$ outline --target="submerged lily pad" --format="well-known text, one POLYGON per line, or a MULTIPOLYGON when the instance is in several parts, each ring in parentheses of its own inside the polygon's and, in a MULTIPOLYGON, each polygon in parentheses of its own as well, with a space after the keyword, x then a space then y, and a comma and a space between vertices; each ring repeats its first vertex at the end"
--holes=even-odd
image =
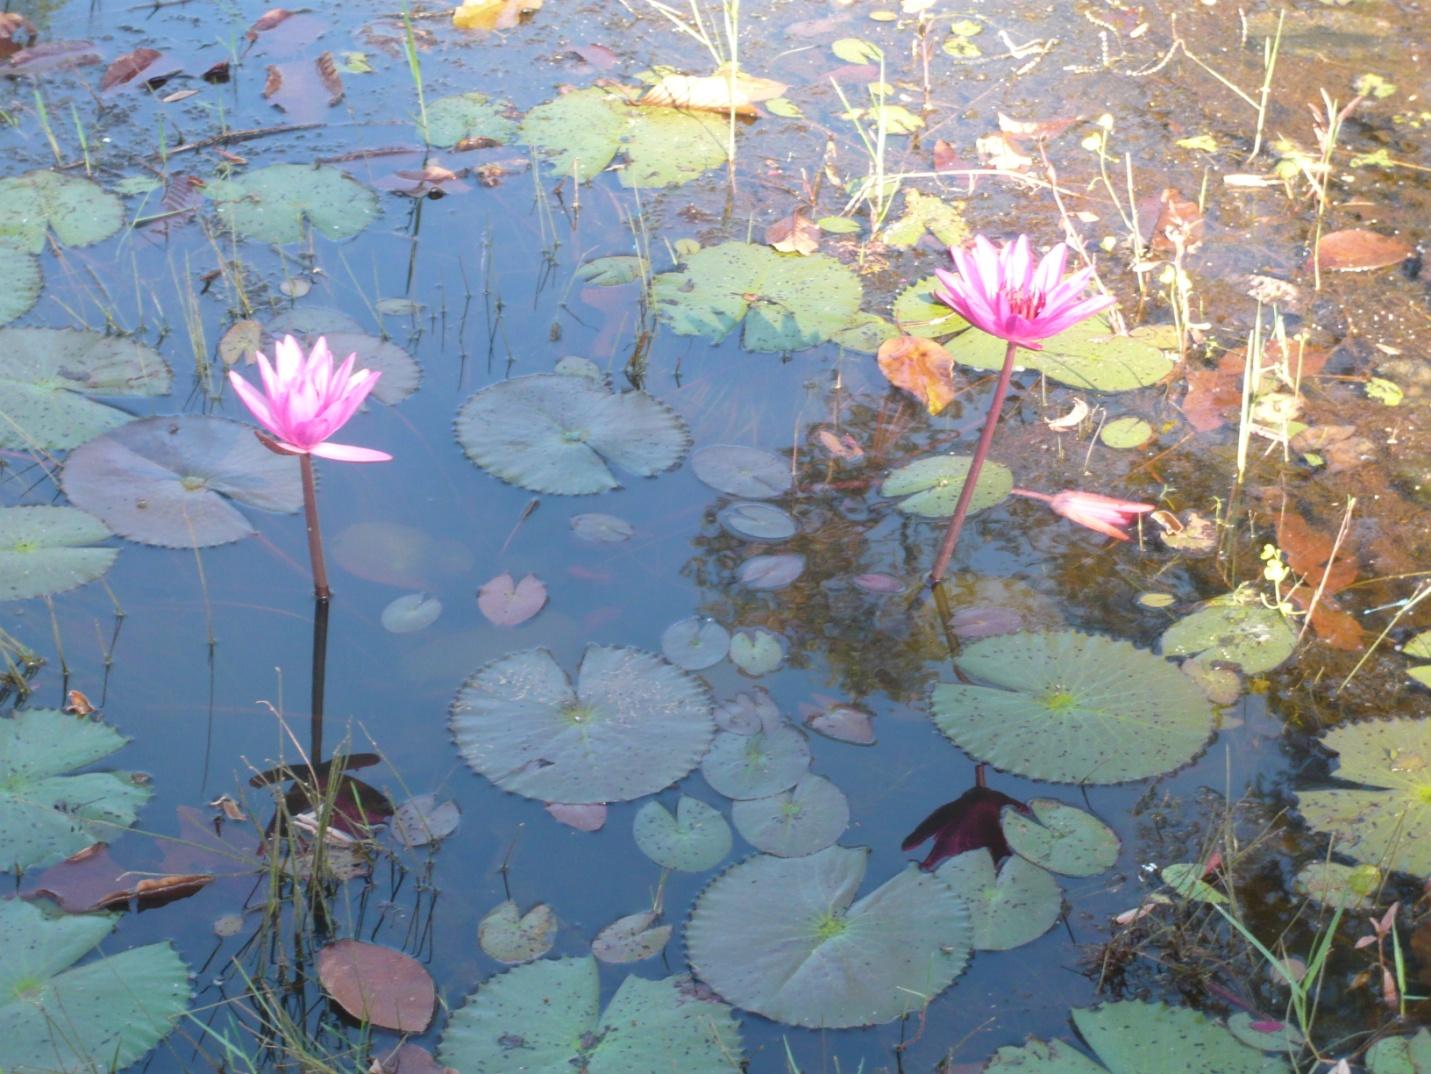
POLYGON ((1215 602, 1172 624, 1162 636, 1161 649, 1165 655, 1176 656, 1202 654, 1202 658, 1235 663, 1247 674, 1257 674, 1275 669, 1292 654, 1296 644, 1296 634, 1279 611, 1259 605, 1215 602))
POLYGON ((1413 1036, 1385 1037, 1372 1044, 1365 1055, 1367 1074, 1431 1074, 1431 1032, 1422 1028, 1413 1036))
POLYGON ((591 494, 621 487, 608 464, 640 476, 652 476, 678 466, 691 442, 685 425, 673 410, 641 391, 614 393, 587 378, 557 374, 536 374, 498 382, 476 393, 458 410, 456 437, 471 460, 500 479, 532 491, 565 495, 591 494))
POLYGON ((9 249, 0 245, 0 326, 22 315, 32 308, 42 290, 43 280, 38 261, 35 256, 26 251, 9 249))
POLYGON ((821 344, 845 328, 858 311, 862 292, 858 276, 841 262, 822 254, 807 256, 780 253, 767 246, 738 242, 729 242, 695 251, 678 271, 656 275, 652 283, 653 304, 661 317, 679 335, 701 336, 717 344, 744 321, 742 343, 747 350, 762 352, 789 352, 821 344))
POLYGON ((82 246, 97 243, 113 235, 124 223, 123 202, 89 179, 54 171, 36 170, 21 175, 0 179, 0 246, 37 254, 44 250, 46 234, 52 231, 58 241, 65 246, 82 246))
POLYGON ((51 450, 72 448, 132 419, 130 415, 96 401, 94 396, 162 396, 172 387, 172 371, 154 350, 130 339, 82 330, 39 328, 5 328, 0 335, 0 447, 51 450))
POLYGON ((1368 903, 1384 882, 1384 875, 1378 867, 1366 864, 1353 866, 1327 861, 1311 862, 1299 870, 1295 878, 1296 890, 1326 906, 1351 910, 1368 903))
POLYGON ((744 1060, 738 1029, 730 1008, 696 987, 687 976, 654 981, 628 975, 603 1013, 600 1009, 600 977, 594 957, 540 961, 513 969, 487 980, 450 1019, 439 1044, 438 1062, 467 1074, 511 1074, 516 1063, 529 1074, 672 1074, 740 1074, 744 1060))
POLYGON ((1200 691, 1168 661, 1121 641, 1068 631, 993 637, 971 644, 955 659, 959 669, 973 681, 987 685, 939 684, 933 688, 932 705, 936 724, 945 735, 972 756, 1010 772, 1045 781, 1117 783, 1163 774, 1191 761, 1205 745, 1213 730, 1214 710, 1200 691))
POLYGON ((1016 854, 1053 872, 1076 877, 1093 876, 1111 867, 1117 860, 1120 842, 1115 832, 1092 814, 1054 799, 1041 798, 1028 801, 1032 816, 1007 807, 1001 812, 1001 827, 1010 849, 1016 854))
POLYGON ((78 718, 53 710, 31 709, 0 719, 0 872, 12 873, 57 862, 99 841, 110 842, 136 819, 139 807, 149 798, 150 790, 128 773, 100 772, 69 774, 71 770, 94 764, 121 748, 127 740, 112 728, 98 721, 78 718))
POLYGON ((718 733, 701 763, 702 773, 708 784, 720 794, 733 799, 763 798, 792 788, 805 774, 810 764, 810 750, 804 735, 788 724, 781 722, 752 734, 724 731, 718 733))
POLYGON ((139 1059, 169 1034, 187 1008, 190 995, 188 970, 170 942, 156 943, 73 965, 112 931, 118 915, 90 914, 51 916, 39 904, 11 897, 0 901, 0 948, 6 955, 0 966, 0 1040, 4 1041, 5 1070, 11 1074, 92 1074, 96 1069, 120 1071, 139 1059))
POLYGON ((779 456, 759 448, 737 445, 713 445, 696 452, 691 459, 691 467, 698 479, 718 491, 753 499, 775 498, 789 490, 792 480, 791 464, 779 456))
POLYGON ((954 856, 938 867, 936 875, 967 901, 971 909, 974 928, 973 946, 977 950, 1009 950, 1034 941, 1055 924, 1062 910, 1062 893, 1057 881, 1050 872, 1017 855, 1005 859, 1002 867, 996 870, 993 856, 987 848, 980 847, 954 856))
POLYGON ((793 789, 768 797, 734 802, 731 819, 743 838, 758 850, 780 857, 798 857, 816 852, 834 844, 845 831, 850 817, 848 802, 843 792, 833 783, 823 777, 806 773, 793 789))
POLYGON ((74 450, 63 469, 62 486, 73 504, 97 516, 119 535, 138 542, 166 547, 207 547, 235 541, 254 533, 252 525, 228 500, 271 511, 292 512, 303 506, 298 460, 270 452, 254 437, 252 428, 228 419, 198 415, 154 417, 135 421, 74 450))
POLYGON ((631 800, 662 789, 693 770, 715 733, 711 699, 703 684, 655 655, 636 649, 590 645, 582 658, 575 689, 547 649, 535 649, 506 655, 480 669, 465 682, 452 705, 450 723, 459 752, 471 767, 506 790, 545 802, 592 803, 631 800))
POLYGON ((1337 754, 1338 764, 1333 773, 1338 780, 1361 786, 1298 792, 1300 811, 1310 827, 1334 836, 1336 851, 1363 863, 1420 876, 1431 874, 1431 719, 1400 718, 1365 721, 1333 729, 1320 739, 1323 746, 1337 754))
MULTIPOLYGON (((1084 390, 1106 392, 1126 391, 1156 384, 1172 372, 1175 365, 1163 352, 1177 347, 1175 335, 1169 337, 1167 326, 1150 326, 1136 329, 1128 336, 1116 335, 1102 318, 1092 318, 1044 341, 1042 350, 1019 349, 1015 368, 1040 371, 1052 380, 1084 390)), ((980 369, 999 370, 1005 359, 1006 343, 997 337, 971 330, 945 345, 958 363, 980 369)))
MULTIPOLYGON (((903 512, 929 518, 948 518, 953 514, 972 460, 968 457, 957 455, 941 455, 920 459, 900 467, 890 473, 881 485, 880 495, 891 498, 902 498, 897 506, 903 512)), ((978 512, 1001 502, 1009 496, 1014 485, 1012 471, 997 462, 986 461, 981 470, 969 508, 970 513, 978 512)))
POLYGON ((1211 1074, 1287 1074, 1289 1067, 1283 1057, 1265 1054, 1239 1041, 1228 1029, 1191 1009, 1127 1000, 1070 1012, 1076 1029, 1098 1058, 1097 1062, 1062 1041, 1032 1041, 1020 1047, 1001 1047, 984 1069, 984 1074, 1211 1074))
POLYGON ((701 872, 712 868, 725 858, 731 849, 732 839, 730 827, 719 810, 698 799, 681 795, 675 816, 657 801, 646 802, 637 813, 633 825, 634 841, 644 854, 662 868, 688 872, 701 872))
POLYGON ((426 106, 427 141, 434 147, 451 148, 464 141, 491 144, 503 144, 513 140, 517 133, 517 124, 505 115, 503 105, 478 92, 470 92, 437 99, 426 106))
POLYGON ((792 537, 797 531, 797 523, 789 513, 774 505, 757 502, 739 502, 723 508, 717 515, 717 520, 725 530, 735 536, 748 540, 779 542, 792 537))
POLYGON ((367 334, 345 314, 320 307, 295 307, 273 319, 264 330, 269 342, 286 334, 297 336, 306 348, 310 348, 320 336, 326 339, 336 360, 340 362, 350 354, 356 354, 358 367, 378 371, 381 375, 369 398, 386 405, 395 405, 408 397, 419 387, 422 377, 421 367, 410 353, 390 340, 367 334))
POLYGON ((0 601, 23 599, 66 591, 95 580, 107 571, 118 555, 118 549, 89 547, 112 536, 109 530, 97 519, 73 507, 57 506, 26 506, 0 509, 0 601))
POLYGON ((923 1008, 963 970, 971 948, 972 930, 967 904, 949 886, 931 875, 909 867, 855 903, 867 866, 868 849, 833 846, 804 857, 786 859, 760 854, 732 867, 714 880, 697 899, 685 931, 689 960, 700 978, 732 1004, 780 1022, 814 1028, 837 1028, 881 1024, 923 1008))
POLYGON ((378 195, 336 167, 289 164, 276 164, 243 173, 233 178, 213 180, 206 189, 221 219, 240 236, 274 244, 300 242, 304 237, 307 223, 328 239, 337 241, 357 235, 380 214, 378 195))

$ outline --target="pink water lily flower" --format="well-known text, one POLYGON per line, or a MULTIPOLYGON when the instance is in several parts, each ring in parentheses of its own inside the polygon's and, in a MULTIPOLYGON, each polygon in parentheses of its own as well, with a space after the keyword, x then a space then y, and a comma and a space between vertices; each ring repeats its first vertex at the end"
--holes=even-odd
POLYGON ((1083 297, 1093 271, 1087 267, 1064 279, 1068 248, 1063 242, 1053 246, 1035 268, 1026 234, 998 249, 982 235, 975 238, 972 248, 951 247, 950 253, 958 273, 936 268, 941 285, 934 294, 977 328, 1004 341, 1031 349, 1041 349, 1040 342, 1112 306, 1116 300, 1106 295, 1083 297))
POLYGON ((1155 505, 1128 501, 1080 490, 1066 490, 1052 496, 1023 489, 1013 489, 1014 494, 1045 501, 1058 514, 1076 523, 1119 540, 1129 540, 1129 535, 1124 528, 1135 522, 1140 515, 1155 510, 1155 505))
POLYGON ((325 338, 319 338, 305 359, 301 345, 290 334, 276 344, 273 364, 260 352, 256 356, 264 391, 260 392, 234 370, 228 375, 235 392, 262 426, 275 438, 278 447, 288 452, 350 462, 377 462, 390 460, 392 455, 378 450, 329 442, 328 438, 340 429, 362 405, 381 375, 377 370, 355 370, 356 354, 350 354, 335 371, 333 356, 325 338))

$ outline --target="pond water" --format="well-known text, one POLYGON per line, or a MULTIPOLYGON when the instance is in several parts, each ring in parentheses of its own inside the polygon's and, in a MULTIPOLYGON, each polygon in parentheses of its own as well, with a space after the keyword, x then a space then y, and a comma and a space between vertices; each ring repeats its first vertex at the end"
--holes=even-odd
MULTIPOLYGON (((1431 192, 1421 3, 980 4, 775 2, 708 7, 527 0, 403 11, 368 0, 290 10, 166 0, 155 4, 12 2, 0 20, 0 587, 7 672, 0 754, 0 860, 16 875, 0 923, 0 1070, 367 1070, 406 1038, 460 1071, 978 1071, 1431 1071, 1431 1034, 1416 1034, 1430 980, 1431 768, 1428 516, 1425 229, 1431 192), (972 453, 1004 350, 929 298, 950 243, 1026 233, 1040 249, 1069 238, 1119 306, 1022 360, 940 605, 925 582, 966 464, 913 462, 972 453), (225 376, 290 331, 383 372, 378 393, 336 438, 392 453, 371 466, 318 460, 318 496, 333 599, 320 616, 313 598, 297 459, 264 451, 225 376), (1011 489, 1081 489, 1156 506, 1121 542, 1078 525, 1011 489), (893 386, 899 338, 943 340, 953 370, 893 386), (943 851, 901 845, 941 805, 943 851), (550 908, 504 932, 491 913, 550 908), (605 927, 652 910, 621 943, 605 927)), ((388 1069, 432 1069, 412 1050, 388 1069)))

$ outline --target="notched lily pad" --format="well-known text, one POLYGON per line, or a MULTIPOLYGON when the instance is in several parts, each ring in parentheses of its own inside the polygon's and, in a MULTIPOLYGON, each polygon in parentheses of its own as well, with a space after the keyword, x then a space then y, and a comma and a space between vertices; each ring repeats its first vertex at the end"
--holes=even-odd
POLYGON ((772 727, 749 734, 727 731, 717 733, 701 763, 702 773, 708 784, 720 794, 733 799, 763 798, 792 788, 805 774, 810 764, 810 750, 804 735, 788 724, 781 722, 772 727))
POLYGON ((843 792, 833 783, 822 777, 806 773, 792 789, 769 797, 736 801, 732 809, 732 821, 744 839, 759 851, 781 857, 798 857, 816 852, 834 844, 846 830, 850 816, 848 802, 843 792))
MULTIPOLYGON (((893 470, 885 479, 880 488, 880 495, 889 498, 900 498, 898 508, 903 512, 927 518, 946 518, 952 516, 972 461, 969 457, 957 455, 940 455, 917 460, 893 470)), ((1001 502, 1009 496, 1013 487, 1013 474, 1008 468, 996 462, 986 461, 981 470, 969 508, 970 513, 978 512, 1001 502)))
POLYGON ((1161 649, 1165 655, 1178 656, 1202 654, 1202 658, 1238 664, 1245 674, 1258 674, 1279 667, 1292 653, 1296 644, 1296 634, 1280 611, 1260 605, 1215 601, 1209 605, 1172 624, 1162 636, 1161 649))
POLYGON ((1033 941, 1053 927, 1062 910, 1062 894, 1056 879, 1050 872, 1017 855, 1006 858, 997 872, 991 851, 982 847, 956 855, 939 866, 935 874, 967 901, 971 908, 974 930, 973 946, 977 950, 1009 950, 1033 941))
POLYGON ((0 179, 0 246, 37 254, 43 251, 47 233, 52 232, 63 246, 82 246, 97 243, 113 235, 124 223, 123 202, 89 179, 54 171, 38 170, 0 179))
POLYGON ((1053 872, 1076 877, 1093 876, 1111 867, 1117 860, 1120 842, 1115 832, 1092 814, 1054 799, 1038 798, 1026 803, 1033 816, 1008 807, 1001 812, 1001 825, 1006 841, 1013 852, 1053 872))
POLYGON ((67 591, 99 578, 110 568, 118 554, 118 549, 89 547, 112 536, 107 527, 97 519, 73 507, 59 506, 0 507, 0 601, 17 600, 67 591))
POLYGON ((689 671, 703 670, 723 661, 729 651, 730 635, 726 628, 712 618, 693 616, 674 622, 663 633, 661 639, 662 654, 676 666, 689 671))
POLYGON ((673 932, 673 926, 669 924, 657 924, 660 916, 653 911, 645 911, 624 916, 601 930, 592 941, 592 952, 595 957, 609 964, 629 963, 653 957, 664 950, 673 932))
POLYGON ((530 962, 545 955, 553 946, 558 922, 555 914, 547 904, 538 904, 524 915, 516 903, 509 898, 487 913, 479 924, 478 937, 482 950, 495 960, 509 964, 530 962))
POLYGON ((481 93, 471 92, 436 99, 426 106, 427 140, 435 147, 450 148, 462 143, 481 145, 495 145, 508 143, 516 137, 518 125, 505 114, 505 106, 481 93))
POLYGON ((221 220, 241 237, 278 244, 303 241, 307 223, 330 240, 339 241, 356 235, 377 217, 380 211, 377 194, 335 167, 292 164, 276 164, 243 173, 233 178, 210 181, 207 191, 221 220))
POLYGON ((654 801, 646 802, 637 813, 633 823, 633 834, 638 848, 650 859, 665 869, 689 872, 703 872, 720 863, 730 851, 732 843, 730 827, 719 810, 698 799, 681 795, 674 817, 661 803, 654 801))

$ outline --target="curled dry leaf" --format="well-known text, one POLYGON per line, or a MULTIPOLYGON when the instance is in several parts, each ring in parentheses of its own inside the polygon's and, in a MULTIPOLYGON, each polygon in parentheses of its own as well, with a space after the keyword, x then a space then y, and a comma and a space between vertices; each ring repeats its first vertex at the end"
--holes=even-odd
POLYGON ((773 223, 765 232, 765 241, 776 250, 787 253, 794 253, 806 256, 816 253, 819 249, 821 233, 820 228, 803 214, 800 210, 796 210, 792 214, 773 223))
POLYGON ((326 993, 348 1014, 359 1022, 403 1033, 423 1033, 431 1021, 436 1000, 435 986, 429 972, 415 959, 394 949, 353 940, 340 940, 319 951, 317 962, 320 982, 326 993))
POLYGON ((141 47, 119 57, 110 64, 101 79, 99 87, 101 92, 129 82, 152 65, 162 55, 158 50, 141 47))
POLYGON ((754 77, 738 71, 733 74, 725 67, 710 76, 667 75, 649 89, 636 103, 643 105, 673 107, 685 110, 703 110, 752 116, 759 115, 755 103, 783 96, 788 89, 788 85, 772 80, 754 77))
POLYGON ((329 94, 328 105, 332 106, 337 104, 344 95, 344 86, 333 54, 329 51, 324 51, 314 62, 320 81, 329 94))
POLYGON ((510 574, 504 572, 483 585, 478 592, 478 605, 484 616, 496 626, 516 626, 530 619, 538 613, 547 601, 547 588, 534 575, 528 574, 519 582, 514 582, 510 574))
POLYGON ((24 896, 28 898, 42 897, 51 899, 68 913, 83 913, 107 909, 126 908, 135 901, 141 909, 155 907, 196 893, 214 880, 214 874, 196 873, 155 875, 127 870, 110 856, 106 844, 98 843, 41 872, 24 896))
POLYGON ((267 11, 251 25, 245 36, 250 43, 255 42, 259 34, 272 29, 290 17, 294 13, 282 8, 275 8, 267 11))
POLYGON ((1312 271, 1315 262, 1319 262, 1321 270, 1348 271, 1368 271, 1396 265, 1405 260, 1413 252, 1410 244, 1398 238, 1366 229, 1357 228, 1337 231, 1322 236, 1313 256, 1309 257, 1304 267, 1308 271, 1312 271))
POLYGON ((925 404, 931 415, 940 413, 954 397, 953 358, 945 348, 934 340, 906 335, 887 340, 879 348, 877 359, 880 370, 892 384, 908 392, 925 404))
POLYGON ((1042 139, 1055 138, 1079 121, 1081 117, 1064 118, 1042 121, 1032 121, 1018 120, 999 112, 998 116, 999 128, 1004 134, 1016 137, 1030 137, 1042 139))
POLYGON ((848 460, 858 460, 864 456, 864 450, 857 440, 848 433, 838 433, 830 429, 819 429, 816 434, 816 438, 824 450, 837 458, 848 460))
POLYGON ((1090 410, 1089 405, 1080 398, 1075 398, 1071 408, 1067 414, 1055 419, 1046 420, 1045 424, 1051 429, 1057 431, 1064 431, 1077 428, 1089 414, 1090 410))

